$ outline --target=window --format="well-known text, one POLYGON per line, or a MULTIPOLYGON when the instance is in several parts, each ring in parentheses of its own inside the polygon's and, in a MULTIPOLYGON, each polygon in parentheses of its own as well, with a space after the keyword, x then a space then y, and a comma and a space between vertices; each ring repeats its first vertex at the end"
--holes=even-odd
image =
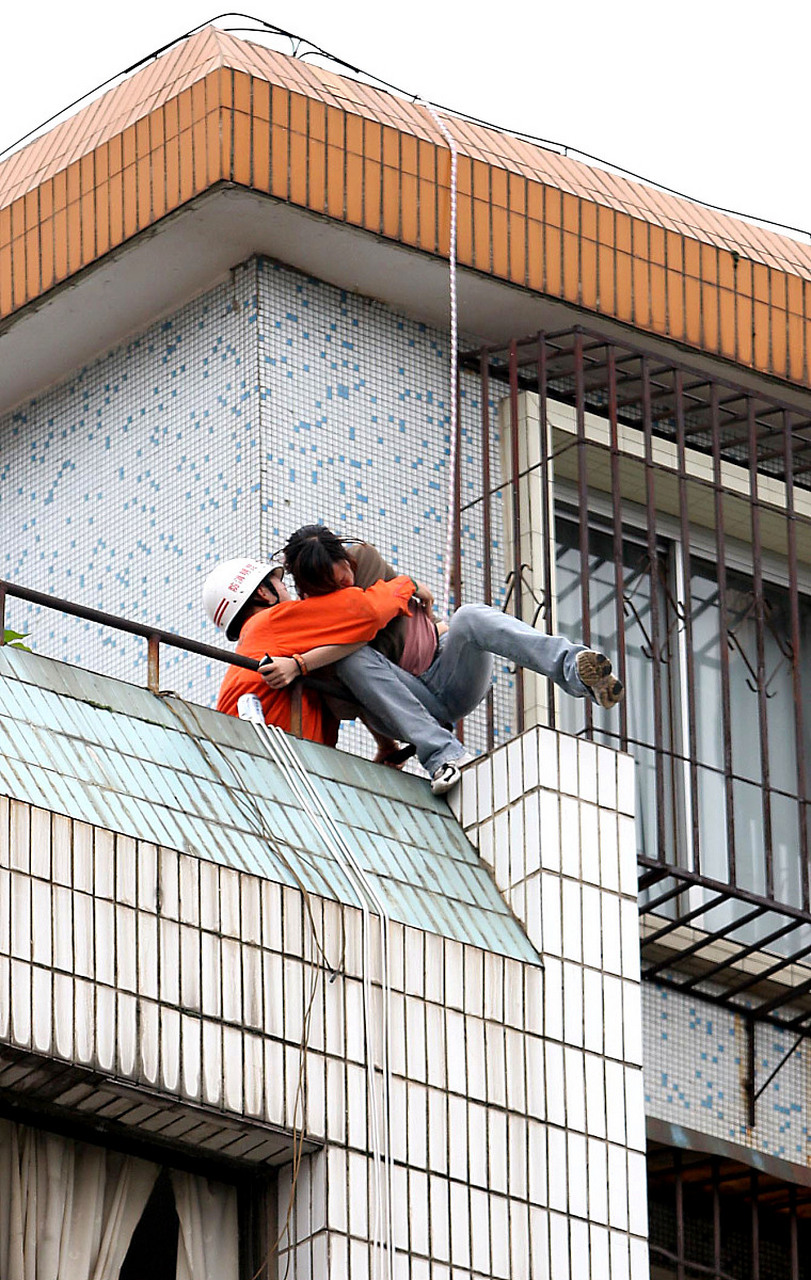
POLYGON ((160 1173, 132 1237, 130 1245, 119 1275, 119 1280, 175 1280, 177 1269, 177 1258, 179 1223, 169 1171, 165 1169, 160 1173))
POLYGON ((238 1198, 235 1187, 106 1148, 0 1119, 0 1185, 10 1192, 0 1197, 0 1275, 67 1274, 66 1259, 70 1260, 70 1280, 88 1280, 102 1274, 110 1280, 174 1280, 194 1276, 196 1280, 239 1280, 238 1198))
MULTIPOLYGON (((638 854, 698 870, 708 877, 797 905, 803 901, 800 829, 801 781, 794 712, 795 693, 791 664, 791 617, 789 593, 778 581, 763 581, 762 657, 766 686, 763 733, 757 687, 758 643, 752 573, 727 567, 723 602, 716 568, 703 548, 693 548, 688 571, 677 534, 657 536, 655 572, 651 574, 646 534, 630 525, 622 533, 622 601, 617 600, 613 536, 607 523, 594 515, 589 530, 589 596, 591 644, 615 656, 620 649, 618 610, 623 610, 628 747, 637 761, 638 854), (722 664, 723 622, 727 628, 731 823, 727 815, 722 664), (661 740, 657 749, 654 655, 659 654, 661 740), (657 594, 658 634, 654 636, 653 583, 657 594), (664 808, 664 820, 657 831, 658 808, 664 808)), ((574 640, 582 637, 579 530, 571 507, 559 501, 555 515, 557 626, 574 640)), ((620 746, 617 715, 594 710, 595 739, 620 746)), ((583 710, 575 701, 559 699, 558 724, 567 732, 583 731, 583 710)), ((801 645, 811 647, 811 599, 799 595, 801 645)), ((803 723, 811 724, 811 698, 803 691, 803 723)), ((805 770, 811 760, 811 744, 805 744, 805 770)))
POLYGON ((808 1188, 788 1183, 773 1175, 757 1171, 733 1160, 651 1144, 648 1155, 648 1184, 651 1280, 768 1280, 811 1280, 811 1193, 808 1188))

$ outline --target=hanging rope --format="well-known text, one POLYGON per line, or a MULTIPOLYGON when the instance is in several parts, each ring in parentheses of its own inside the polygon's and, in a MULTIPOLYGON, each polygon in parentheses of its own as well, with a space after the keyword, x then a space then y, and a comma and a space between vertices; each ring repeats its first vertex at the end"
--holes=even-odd
MULTIPOLYGON (((450 181, 449 275, 450 333, 450 403, 448 481, 446 509, 448 514, 441 591, 436 610, 442 619, 448 620, 450 612, 451 580, 456 510, 456 480, 458 461, 459 414, 457 369, 458 363, 457 241, 457 216, 458 194, 457 184, 458 150, 455 140, 442 119, 430 103, 421 102, 433 119, 448 146, 451 158, 450 181)), ((454 603, 458 607, 458 598, 454 603)))

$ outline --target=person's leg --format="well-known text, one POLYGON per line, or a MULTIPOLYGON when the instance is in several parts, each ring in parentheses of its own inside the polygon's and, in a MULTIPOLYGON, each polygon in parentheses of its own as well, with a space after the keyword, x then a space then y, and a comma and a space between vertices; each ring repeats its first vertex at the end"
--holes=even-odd
POLYGON ((523 667, 550 678, 570 695, 581 698, 590 696, 590 690, 582 681, 577 669, 578 654, 588 651, 584 645, 573 643, 564 637, 547 635, 494 607, 481 604, 469 604, 461 607, 451 618, 448 632, 437 658, 421 679, 446 708, 449 720, 453 722, 465 716, 482 701, 488 690, 492 674, 492 655, 496 654, 523 667))
POLYGON ((414 743, 421 764, 432 777, 441 766, 465 755, 464 747, 454 736, 427 708, 424 702, 434 707, 444 716, 444 710, 416 678, 402 671, 381 654, 367 646, 336 663, 336 670, 340 678, 367 713, 368 722, 378 731, 402 741, 414 743))

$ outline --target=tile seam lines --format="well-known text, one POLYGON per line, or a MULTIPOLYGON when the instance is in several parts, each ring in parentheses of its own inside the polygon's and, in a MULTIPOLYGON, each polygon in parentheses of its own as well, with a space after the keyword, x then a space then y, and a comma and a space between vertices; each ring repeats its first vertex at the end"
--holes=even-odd
MULTIPOLYGON (((94 783, 85 782, 75 777, 77 783, 102 799, 108 793, 112 796, 119 797, 123 796, 137 803, 149 803, 155 810, 159 818, 161 814, 178 815, 197 824, 203 823, 207 828, 212 826, 225 833, 229 833, 235 829, 233 823, 213 818, 206 818, 199 815, 189 815, 185 809, 121 792, 113 788, 94 783)), ((249 875, 258 873, 247 868, 216 861, 187 848, 181 849, 141 834, 111 828, 90 820, 90 826, 99 826, 104 830, 109 830, 113 834, 142 841, 149 844, 157 843, 160 848, 171 848, 182 856, 189 856, 220 866, 225 866, 238 871, 246 871, 249 875)), ((484 912, 498 921, 508 918, 492 905, 466 899, 449 893, 447 899, 466 911, 484 912)), ((312 858, 321 856, 319 850, 309 851, 293 845, 279 837, 275 837, 287 849, 294 854, 297 859, 309 863, 312 858)), ((268 843, 263 833, 247 827, 236 828, 243 837, 257 841, 275 857, 279 857, 268 843)), ((384 887, 388 883, 398 886, 413 887, 412 882, 369 869, 369 873, 384 887)), ((44 811, 75 821, 87 823, 90 819, 48 808, 44 811)), ((7 799, 39 809, 43 807, 32 800, 9 795, 7 799)), ((422 885, 420 890, 430 896, 440 892, 439 888, 422 885)), ((60 776, 57 771, 46 766, 39 766, 45 772, 60 776)), ((477 869, 474 863, 466 863, 475 873, 477 869)), ((317 873, 318 868, 312 865, 311 870, 317 873)), ((338 897, 330 899, 340 902, 338 897)))

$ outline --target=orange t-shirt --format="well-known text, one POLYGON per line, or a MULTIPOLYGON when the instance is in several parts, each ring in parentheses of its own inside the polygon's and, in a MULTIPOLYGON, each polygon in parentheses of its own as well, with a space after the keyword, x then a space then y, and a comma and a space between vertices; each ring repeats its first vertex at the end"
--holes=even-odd
MULTIPOLYGON (((236 649, 237 653, 260 660, 265 656, 291 656, 323 645, 367 642, 393 618, 407 613, 414 586, 411 577, 399 576, 389 581, 378 581, 365 590, 355 587, 344 588, 327 595, 280 603, 256 613, 243 626, 236 649)), ((289 689, 272 690, 257 672, 232 665, 227 671, 219 692, 217 710, 236 716, 238 697, 248 693, 256 694, 261 700, 266 722, 289 732, 291 721, 289 689)), ((323 743, 327 741, 320 695, 304 688, 302 692, 302 734, 306 739, 323 743)))

